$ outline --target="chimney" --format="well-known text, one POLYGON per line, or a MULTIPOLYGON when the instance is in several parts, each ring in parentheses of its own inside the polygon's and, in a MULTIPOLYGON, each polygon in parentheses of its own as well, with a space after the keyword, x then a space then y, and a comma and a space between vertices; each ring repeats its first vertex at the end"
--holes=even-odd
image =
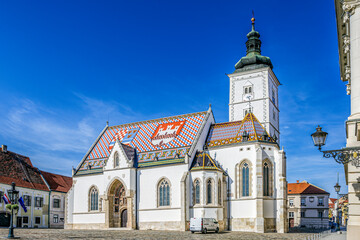
POLYGON ((2 151, 3 153, 7 153, 7 146, 6 145, 2 145, 2 151))
POLYGON ((295 181, 298 183, 299 183, 299 180, 295 181))

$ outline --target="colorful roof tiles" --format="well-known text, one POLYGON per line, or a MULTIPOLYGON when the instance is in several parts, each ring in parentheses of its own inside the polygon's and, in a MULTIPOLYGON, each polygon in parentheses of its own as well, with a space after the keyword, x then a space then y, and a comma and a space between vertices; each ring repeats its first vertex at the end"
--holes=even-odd
POLYGON ((190 169, 191 171, 200 170, 218 170, 224 172, 225 172, 221 167, 218 162, 211 158, 211 157, 208 153, 204 152, 201 152, 197 153, 192 163, 192 165, 190 169))
POLYGON ((207 140, 206 147, 213 147, 225 145, 242 142, 249 141, 263 141, 276 142, 266 131, 260 123, 253 113, 248 113, 242 121, 229 122, 217 124, 212 125, 207 140))
POLYGON ((206 116, 207 112, 201 112, 176 116, 146 121, 107 127, 98 139, 80 166, 80 170, 85 170, 89 164, 93 168, 102 168, 104 165, 116 140, 118 140, 122 143, 135 149, 139 155, 139 163, 157 160, 167 160, 176 157, 185 157, 197 134, 206 116))

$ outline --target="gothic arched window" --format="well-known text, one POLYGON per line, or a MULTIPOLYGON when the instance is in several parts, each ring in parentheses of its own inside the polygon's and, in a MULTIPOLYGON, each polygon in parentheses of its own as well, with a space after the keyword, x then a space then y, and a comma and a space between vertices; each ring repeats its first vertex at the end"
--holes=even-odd
POLYGON ((221 185, 221 180, 219 180, 218 183, 218 204, 221 205, 222 198, 221 185))
POLYGON ((96 188, 94 187, 93 186, 90 190, 90 211, 94 211, 98 210, 98 192, 96 188))
POLYGON ((170 185, 168 181, 169 180, 164 179, 162 180, 161 180, 158 186, 158 206, 170 206, 170 185))
POLYGON ((194 205, 196 204, 200 204, 200 183, 199 179, 196 179, 194 182, 194 196, 193 200, 194 198, 193 202, 194 200, 194 205))
POLYGON ((264 162, 263 167, 263 195, 266 196, 271 196, 271 168, 270 163, 266 162, 264 162))
POLYGON ((213 186, 213 182, 210 178, 207 182, 207 204, 211 204, 213 203, 212 198, 213 191, 212 190, 213 186))
POLYGON ((248 163, 244 163, 241 167, 240 172, 241 170, 241 196, 249 196, 250 194, 250 176, 249 165, 248 163))
POLYGON ((120 163, 119 159, 119 155, 118 152, 115 152, 114 157, 114 167, 119 167, 119 161, 120 163))

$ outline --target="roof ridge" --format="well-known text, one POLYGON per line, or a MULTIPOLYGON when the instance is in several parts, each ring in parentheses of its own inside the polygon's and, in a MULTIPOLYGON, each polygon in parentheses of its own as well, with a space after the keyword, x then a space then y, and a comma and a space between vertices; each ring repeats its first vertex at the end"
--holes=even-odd
POLYGON ((126 123, 118 125, 109 126, 108 128, 111 129, 128 125, 134 125, 147 122, 153 121, 157 121, 165 119, 180 117, 190 115, 195 115, 207 113, 207 111, 200 111, 202 112, 198 112, 183 114, 177 115, 165 117, 152 119, 141 121, 134 122, 130 123, 126 123))

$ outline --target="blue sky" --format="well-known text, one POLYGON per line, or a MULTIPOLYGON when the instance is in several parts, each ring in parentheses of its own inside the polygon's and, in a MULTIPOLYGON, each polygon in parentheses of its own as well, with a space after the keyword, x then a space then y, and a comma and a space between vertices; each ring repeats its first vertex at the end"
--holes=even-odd
POLYGON ((41 169, 71 176, 71 167, 78 164, 109 119, 111 125, 206 110, 211 102, 217 123, 228 121, 228 103, 229 81, 225 73, 233 73, 235 64, 246 52, 245 43, 247 34, 251 28, 251 10, 255 10, 256 28, 261 33, 262 54, 271 58, 275 73, 282 84, 279 89, 281 144, 287 153, 287 174, 289 182, 306 180, 334 194, 333 186, 336 182, 336 173, 340 172, 340 183, 346 191, 343 167, 331 159, 324 159, 313 145, 310 137, 318 123, 330 134, 325 149, 337 149, 345 146, 344 122, 349 115, 350 107, 345 85, 340 79, 339 72, 335 9, 332 1, 312 1, 310 5, 295 1, 79 1, 1 1, 0 7, 0 144, 8 144, 8 149, 30 157, 34 165, 41 169))

